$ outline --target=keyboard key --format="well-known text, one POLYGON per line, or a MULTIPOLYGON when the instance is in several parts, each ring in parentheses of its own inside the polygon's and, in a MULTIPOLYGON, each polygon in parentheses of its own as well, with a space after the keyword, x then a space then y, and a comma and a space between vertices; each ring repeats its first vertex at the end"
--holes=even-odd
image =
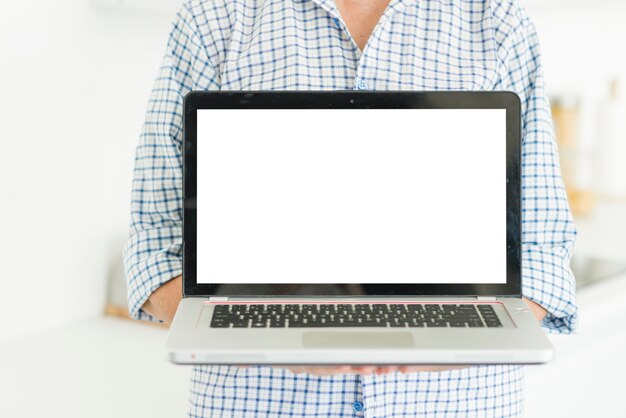
POLYGON ((247 311, 247 306, 245 305, 241 305, 237 304, 239 305, 232 305, 231 308, 231 312, 234 313, 243 313, 247 311))
POLYGON ((442 321, 439 321, 435 322, 427 322, 427 327, 447 327, 447 323, 442 321))
POLYGON ((498 327, 503 326, 498 318, 492 318, 490 319, 485 319, 485 323, 487 326, 488 327, 498 327))
POLYGON ((218 313, 223 314, 229 313, 229 310, 230 306, 228 305, 216 305, 214 308, 214 313, 218 313))

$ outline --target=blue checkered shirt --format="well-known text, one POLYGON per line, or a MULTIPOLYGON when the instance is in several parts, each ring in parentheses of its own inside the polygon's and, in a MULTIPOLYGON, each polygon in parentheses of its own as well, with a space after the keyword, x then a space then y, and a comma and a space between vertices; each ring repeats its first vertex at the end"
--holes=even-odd
MULTIPOLYGON (((145 124, 137 150, 133 184, 131 234, 125 253, 130 312, 134 318, 153 320, 141 307, 154 290, 181 272, 182 181, 181 130, 182 99, 190 90, 513 90, 522 98, 523 118, 523 294, 549 311, 542 327, 552 332, 571 332, 576 325, 575 284, 569 265, 575 232, 561 178, 550 113, 545 91, 538 43, 534 26, 516 0, 392 0, 363 51, 359 50, 332 0, 192 0, 185 2, 174 23, 161 68, 150 99, 145 124)), ((355 417, 499 417, 520 416, 523 404, 523 372, 519 366, 481 366, 435 373, 398 373, 381 376, 340 375, 319 377, 266 367, 194 367, 191 382, 189 415, 195 417, 355 417)))

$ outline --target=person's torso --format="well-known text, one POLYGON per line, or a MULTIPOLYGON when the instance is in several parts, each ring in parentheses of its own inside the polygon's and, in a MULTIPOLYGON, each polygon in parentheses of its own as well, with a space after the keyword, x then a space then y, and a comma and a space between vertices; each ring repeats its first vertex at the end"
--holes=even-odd
MULTIPOLYGON (((197 80, 194 89, 247 90, 488 90, 505 87, 498 73, 498 42, 488 0, 393 0, 375 28, 362 53, 352 39, 332 0, 192 0, 190 8, 209 61, 217 73, 215 77, 197 80)), ((198 366, 193 370, 189 416, 297 416, 302 417, 339 416, 364 416, 393 417, 401 411, 407 416, 519 416, 522 408, 522 368, 517 366, 487 366, 437 373, 394 374, 386 376, 357 376, 341 375, 325 377, 292 374, 284 370, 265 367, 240 369, 236 367, 198 366), (362 410, 353 409, 360 402, 362 410)))

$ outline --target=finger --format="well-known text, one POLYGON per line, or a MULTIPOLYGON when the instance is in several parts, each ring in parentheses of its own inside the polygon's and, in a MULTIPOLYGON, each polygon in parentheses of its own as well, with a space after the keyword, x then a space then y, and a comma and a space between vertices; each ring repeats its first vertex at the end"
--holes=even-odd
POLYGON ((397 371, 401 368, 398 366, 389 365, 385 366, 381 366, 377 368, 376 373, 378 375, 382 375, 392 373, 397 371))
POLYGON ((344 374, 355 373, 353 369, 349 366, 322 366, 320 367, 303 367, 303 372, 306 373, 318 376, 326 376, 340 374, 344 374))
POLYGON ((276 368, 285 369, 295 374, 305 373, 318 376, 322 376, 338 374, 355 373, 350 366, 343 365, 341 366, 305 366, 292 365, 288 366, 273 366, 276 368))
POLYGON ((415 365, 413 366, 400 366, 399 371, 403 373, 426 372, 439 372, 451 370, 455 370, 464 369, 470 366, 464 365, 415 365))
POLYGON ((356 373, 363 375, 368 375, 376 372, 378 368, 377 366, 369 365, 359 365, 355 366, 352 366, 352 370, 356 373))

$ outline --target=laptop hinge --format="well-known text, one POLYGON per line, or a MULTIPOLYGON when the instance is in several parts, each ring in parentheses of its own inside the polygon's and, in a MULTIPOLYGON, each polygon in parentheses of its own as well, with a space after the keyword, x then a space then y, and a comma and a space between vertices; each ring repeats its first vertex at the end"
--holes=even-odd
POLYGON ((498 299, 494 296, 487 297, 483 296, 479 296, 475 298, 479 301, 495 301, 498 299))
POLYGON ((216 302, 223 302, 228 301, 228 297, 209 297, 209 301, 216 302))

